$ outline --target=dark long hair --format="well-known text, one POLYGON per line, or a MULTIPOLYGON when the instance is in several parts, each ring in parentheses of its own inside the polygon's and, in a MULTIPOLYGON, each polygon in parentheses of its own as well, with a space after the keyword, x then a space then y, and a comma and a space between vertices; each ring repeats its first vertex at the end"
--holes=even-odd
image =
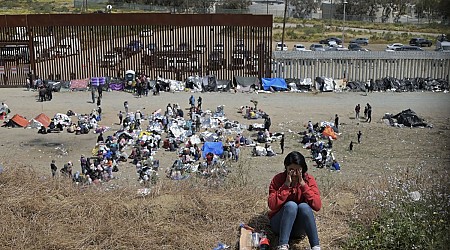
POLYGON ((302 173, 304 174, 306 173, 308 169, 305 158, 300 152, 296 151, 292 151, 285 157, 284 162, 285 170, 286 168, 286 167, 292 164, 296 164, 301 166, 302 168, 302 173))

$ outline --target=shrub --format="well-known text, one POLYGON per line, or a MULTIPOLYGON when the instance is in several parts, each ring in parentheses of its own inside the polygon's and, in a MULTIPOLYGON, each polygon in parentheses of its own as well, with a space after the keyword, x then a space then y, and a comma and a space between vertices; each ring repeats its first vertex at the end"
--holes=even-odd
POLYGON ((444 249, 450 244, 450 240, 447 236, 450 229, 448 218, 450 214, 449 204, 450 198, 445 178, 438 179, 430 175, 426 176, 422 172, 420 167, 412 174, 408 172, 396 174, 379 181, 371 187, 363 191, 365 198, 365 207, 363 207, 353 215, 357 220, 351 225, 353 234, 344 246, 345 249, 444 249))

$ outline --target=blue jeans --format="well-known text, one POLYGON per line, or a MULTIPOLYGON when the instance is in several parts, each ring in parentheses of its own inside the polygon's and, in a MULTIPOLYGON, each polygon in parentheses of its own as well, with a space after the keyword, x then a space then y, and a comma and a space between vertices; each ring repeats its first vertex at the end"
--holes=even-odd
POLYGON ((271 218, 270 223, 273 232, 279 235, 279 245, 288 244, 290 238, 296 238, 300 237, 305 234, 307 235, 309 242, 311 247, 319 245, 319 241, 317 229, 313 212, 310 206, 306 203, 302 203, 298 204, 292 201, 287 201, 283 206, 275 215, 271 218))

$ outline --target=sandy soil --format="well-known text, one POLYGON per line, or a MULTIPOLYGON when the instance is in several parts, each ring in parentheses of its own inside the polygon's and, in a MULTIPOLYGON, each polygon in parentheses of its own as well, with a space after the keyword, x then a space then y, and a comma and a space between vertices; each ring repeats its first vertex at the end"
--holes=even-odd
MULTIPOLYGON (((253 99, 259 102, 258 106, 272 116, 272 132, 286 132, 286 151, 298 150, 309 156, 308 151, 304 150, 299 142, 300 137, 297 133, 304 130, 305 124, 310 120, 314 122, 333 120, 336 113, 340 115, 341 135, 334 144, 334 154, 343 167, 342 174, 353 177, 364 177, 376 173, 371 165, 389 164, 401 167, 422 160, 444 162, 449 162, 449 143, 450 95, 443 93, 370 93, 367 97, 362 93, 259 93, 194 93, 195 97, 202 96, 205 108, 213 110, 219 105, 225 104, 226 117, 247 125, 263 120, 246 120, 236 111, 240 106, 253 104, 249 101, 253 99), (386 113, 398 113, 408 107, 434 125, 434 129, 416 128, 412 129, 406 128, 401 129, 387 126, 380 119, 386 113), (354 106, 358 103, 364 106, 368 102, 373 106, 373 123, 368 123, 354 119, 354 106), (356 145, 353 152, 348 152, 348 146, 351 140, 356 141, 356 132, 362 130, 362 144, 356 145)), ((0 147, 0 163, 8 167, 13 167, 19 163, 33 168, 44 176, 50 176, 49 164, 54 158, 59 168, 68 161, 75 162, 75 171, 80 169, 78 161, 81 154, 89 155, 95 144, 97 135, 93 133, 78 136, 66 132, 41 135, 34 129, 0 128, 2 136, 0 147)), ((11 116, 17 113, 30 119, 42 112, 51 117, 57 112, 64 113, 70 109, 77 113, 88 113, 96 106, 90 102, 90 92, 67 92, 55 93, 52 102, 37 102, 37 93, 20 89, 0 89, 0 100, 7 103, 12 111, 11 116)), ((187 107, 189 97, 192 93, 163 93, 159 96, 137 98, 126 92, 104 92, 102 106, 104 115, 100 124, 113 128, 105 134, 110 135, 119 128, 117 114, 118 110, 123 109, 123 101, 128 100, 131 112, 139 109, 147 114, 160 108, 164 108, 169 103, 178 103, 183 107, 187 107)), ((256 186, 266 188, 272 176, 282 169, 283 156, 269 157, 251 157, 249 149, 243 149, 241 159, 251 165, 251 171, 256 186)), ((118 174, 119 180, 114 181, 138 186, 134 167, 125 163, 118 174)), ((155 156, 161 160, 161 172, 176 159, 176 154, 160 150, 155 156)), ((323 170, 314 168, 310 160, 310 171, 319 176, 326 174, 323 170)), ((279 143, 274 143, 273 148, 279 153, 279 143)), ((246 131, 243 136, 252 136, 254 132, 246 131)))

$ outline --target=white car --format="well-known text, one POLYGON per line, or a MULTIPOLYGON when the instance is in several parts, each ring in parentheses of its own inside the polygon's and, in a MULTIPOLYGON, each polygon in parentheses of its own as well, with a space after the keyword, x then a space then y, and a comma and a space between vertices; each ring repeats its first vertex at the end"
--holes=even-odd
POLYGON ((143 29, 140 33, 140 37, 149 37, 153 36, 153 31, 148 29, 144 30, 143 29))
POLYGON ((386 50, 387 51, 394 51, 398 48, 403 47, 404 45, 400 43, 394 43, 389 45, 387 45, 386 50))
POLYGON ((276 51, 286 51, 288 50, 288 46, 284 43, 283 42, 283 46, 281 42, 278 42, 276 46, 276 51))
POLYGON ((302 44, 295 44, 293 47, 293 51, 311 51, 310 49, 306 49, 306 47, 302 44))

